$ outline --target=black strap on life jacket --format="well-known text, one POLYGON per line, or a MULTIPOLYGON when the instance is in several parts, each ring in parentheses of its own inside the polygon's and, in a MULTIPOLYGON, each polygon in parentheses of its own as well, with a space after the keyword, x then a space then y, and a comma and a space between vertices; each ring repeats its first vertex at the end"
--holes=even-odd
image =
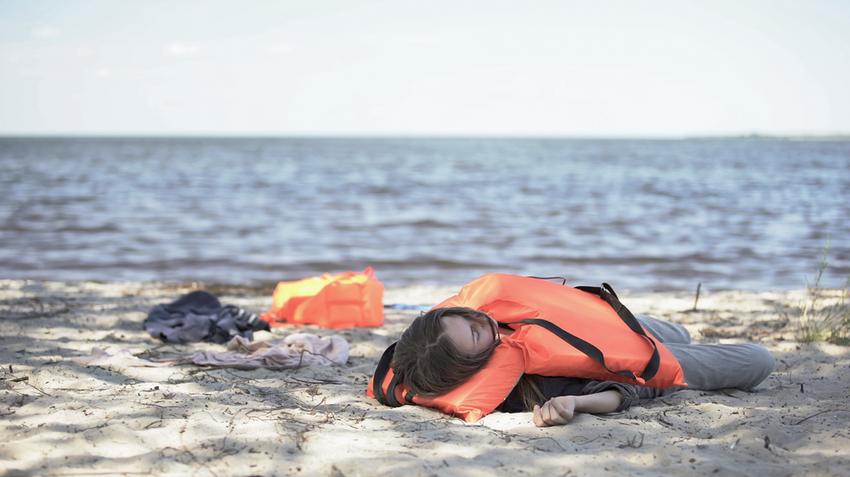
MULTIPOLYGON (((660 365, 660 355, 655 342, 644 330, 632 313, 621 303, 612 287, 607 283, 603 283, 601 287, 577 286, 576 289, 598 296, 611 306, 623 322, 634 332, 646 339, 651 345, 653 350, 652 354, 640 376, 645 382, 651 380, 658 372, 660 365)), ((631 370, 611 370, 605 362, 604 353, 595 346, 588 342, 566 331, 554 324, 544 319, 532 318, 518 321, 513 323, 534 324, 545 328, 599 364, 609 372, 637 381, 637 377, 631 370)), ((564 277, 547 277, 547 279, 564 277)))
POLYGON ((531 278, 543 280, 561 280, 561 285, 566 285, 567 279, 566 277, 558 276, 550 276, 546 277, 536 276, 527 276, 527 278, 531 278))
POLYGON ((380 359, 373 377, 373 393, 375 397, 381 404, 392 407, 398 407, 402 405, 395 397, 395 389, 398 383, 398 376, 394 374, 388 387, 387 394, 383 390, 383 383, 389 370, 392 359, 397 342, 395 342, 387 348, 380 359))

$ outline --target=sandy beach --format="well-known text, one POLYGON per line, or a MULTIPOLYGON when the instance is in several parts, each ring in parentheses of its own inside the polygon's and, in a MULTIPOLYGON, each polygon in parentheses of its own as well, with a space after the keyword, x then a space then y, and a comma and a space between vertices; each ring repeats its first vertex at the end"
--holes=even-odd
MULTIPOLYGON (((259 312, 268 307, 272 290, 149 283, 48 282, 0 280, 0 397, 0 469, 4 475, 313 475, 336 476, 400 475, 409 476, 572 475, 850 475, 850 348, 823 343, 807 344, 795 341, 793 307, 803 300, 806 292, 704 292, 694 312, 692 293, 621 293, 621 300, 635 312, 648 312, 685 325, 698 342, 762 342, 777 356, 778 368, 754 393, 732 390, 713 393, 687 390, 607 416, 580 415, 567 426, 536 429, 528 413, 491 415, 474 425, 419 407, 386 408, 365 396, 365 385, 381 353, 419 312, 388 310, 384 327, 340 332, 352 346, 346 367, 304 367, 288 371, 210 369, 191 365, 113 370, 77 365, 71 358, 89 354, 92 348, 127 349, 142 357, 164 356, 204 349, 221 350, 222 344, 163 345, 145 332, 141 325, 149 309, 193 289, 206 288, 226 302, 259 312)), ((456 287, 417 287, 386 290, 385 303, 432 304, 454 292, 456 287)), ((282 327, 255 335, 256 340, 285 336, 296 328, 282 327)), ((308 327, 296 329, 325 336, 334 332, 308 327)))

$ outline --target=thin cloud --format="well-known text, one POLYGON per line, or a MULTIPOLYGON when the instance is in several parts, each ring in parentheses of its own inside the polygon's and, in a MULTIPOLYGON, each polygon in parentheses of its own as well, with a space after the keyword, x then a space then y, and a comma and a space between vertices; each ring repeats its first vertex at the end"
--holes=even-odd
POLYGON ((189 57, 193 56, 197 54, 200 48, 195 44, 186 43, 180 42, 173 42, 166 47, 166 53, 171 56, 180 57, 189 57))
POLYGON ((55 38, 61 35, 61 30, 55 27, 47 25, 43 25, 32 28, 31 32, 31 36, 35 38, 42 39, 48 39, 55 38))
POLYGON ((106 67, 100 67, 94 70, 94 75, 97 77, 102 78, 106 78, 111 76, 112 75, 112 71, 110 68, 106 67))
POLYGON ((293 46, 289 44, 283 43, 273 44, 267 45, 266 50, 268 53, 275 54, 284 54, 293 51, 293 46))

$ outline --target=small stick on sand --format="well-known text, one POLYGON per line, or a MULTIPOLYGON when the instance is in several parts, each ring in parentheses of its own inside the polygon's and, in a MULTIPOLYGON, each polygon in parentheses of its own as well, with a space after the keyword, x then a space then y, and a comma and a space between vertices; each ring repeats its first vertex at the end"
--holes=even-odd
POLYGON ((815 413, 793 423, 790 425, 798 425, 812 418, 826 413, 839 412, 850 412, 850 410, 844 409, 828 409, 815 413))
POLYGON ((693 306, 692 311, 697 311, 697 306, 700 293, 701 286, 701 282, 698 282, 697 288, 696 289, 694 305, 693 306))

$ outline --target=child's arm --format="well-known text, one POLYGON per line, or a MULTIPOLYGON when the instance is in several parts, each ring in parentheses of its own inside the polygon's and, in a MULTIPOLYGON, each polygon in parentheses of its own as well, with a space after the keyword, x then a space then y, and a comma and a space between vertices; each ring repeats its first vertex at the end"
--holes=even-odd
POLYGON ((599 393, 577 396, 570 395, 566 396, 560 396, 552 398, 541 406, 535 406, 533 410, 533 421, 536 426, 541 427, 566 424, 571 420, 576 412, 582 412, 598 414, 612 412, 618 408, 623 397, 617 390, 608 390, 599 393))

